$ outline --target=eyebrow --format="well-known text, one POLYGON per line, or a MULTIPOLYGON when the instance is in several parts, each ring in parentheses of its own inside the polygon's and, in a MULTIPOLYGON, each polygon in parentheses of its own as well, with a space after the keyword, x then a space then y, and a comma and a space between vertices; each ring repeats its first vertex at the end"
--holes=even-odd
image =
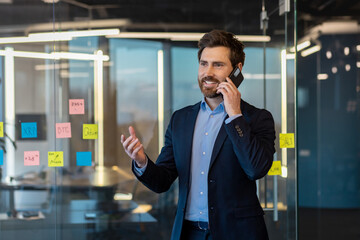
MULTIPOLYGON (((219 61, 216 61, 212 62, 212 64, 225 64, 225 62, 219 61)), ((200 60, 200 62, 204 62, 208 63, 210 61, 204 60, 200 60)))

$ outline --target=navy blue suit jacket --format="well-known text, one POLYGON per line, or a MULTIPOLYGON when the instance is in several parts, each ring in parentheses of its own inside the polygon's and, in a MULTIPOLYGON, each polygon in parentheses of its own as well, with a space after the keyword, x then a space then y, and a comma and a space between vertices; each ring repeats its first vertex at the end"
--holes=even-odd
MULTIPOLYGON (((253 239, 262 240, 268 238, 263 216, 264 213, 259 203, 256 193, 256 180, 266 175, 271 166, 273 161, 275 133, 273 117, 268 111, 256 108, 242 100, 241 107, 243 116, 235 119, 228 124, 223 123, 215 142, 212 154, 208 176, 208 206, 210 230, 214 240, 249 240, 253 239)), ((180 239, 181 232, 189 190, 190 166, 194 127, 200 107, 200 103, 176 111, 172 116, 165 137, 165 144, 155 164, 150 160, 144 173, 138 179, 151 190, 160 193, 168 190, 176 178, 179 177, 179 200, 171 239, 176 240, 180 239)))

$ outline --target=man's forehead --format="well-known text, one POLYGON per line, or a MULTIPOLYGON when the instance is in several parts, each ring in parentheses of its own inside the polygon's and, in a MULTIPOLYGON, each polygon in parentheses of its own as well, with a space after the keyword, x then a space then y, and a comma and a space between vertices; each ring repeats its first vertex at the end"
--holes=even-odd
POLYGON ((220 46, 216 47, 205 47, 201 55, 201 60, 212 59, 217 59, 220 61, 230 61, 230 49, 226 47, 220 46))

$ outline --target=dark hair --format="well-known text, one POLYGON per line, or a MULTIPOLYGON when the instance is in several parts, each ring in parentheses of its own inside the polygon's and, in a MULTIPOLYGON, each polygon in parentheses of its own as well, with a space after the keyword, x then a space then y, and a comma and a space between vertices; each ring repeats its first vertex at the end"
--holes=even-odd
POLYGON ((205 47, 216 47, 221 46, 228 47, 230 50, 230 60, 233 67, 235 67, 240 61, 244 66, 245 56, 244 49, 245 45, 240 41, 239 41, 233 33, 228 32, 221 30, 211 30, 213 31, 207 33, 199 40, 198 45, 199 48, 198 53, 198 59, 200 62, 201 55, 205 47))

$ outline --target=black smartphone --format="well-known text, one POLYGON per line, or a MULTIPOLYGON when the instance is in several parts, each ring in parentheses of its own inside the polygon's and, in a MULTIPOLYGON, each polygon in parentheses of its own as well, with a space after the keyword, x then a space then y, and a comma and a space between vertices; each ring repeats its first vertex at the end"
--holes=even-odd
POLYGON ((241 70, 237 67, 235 67, 231 73, 230 72, 229 78, 233 81, 234 85, 238 88, 244 79, 243 74, 242 76, 241 70))

